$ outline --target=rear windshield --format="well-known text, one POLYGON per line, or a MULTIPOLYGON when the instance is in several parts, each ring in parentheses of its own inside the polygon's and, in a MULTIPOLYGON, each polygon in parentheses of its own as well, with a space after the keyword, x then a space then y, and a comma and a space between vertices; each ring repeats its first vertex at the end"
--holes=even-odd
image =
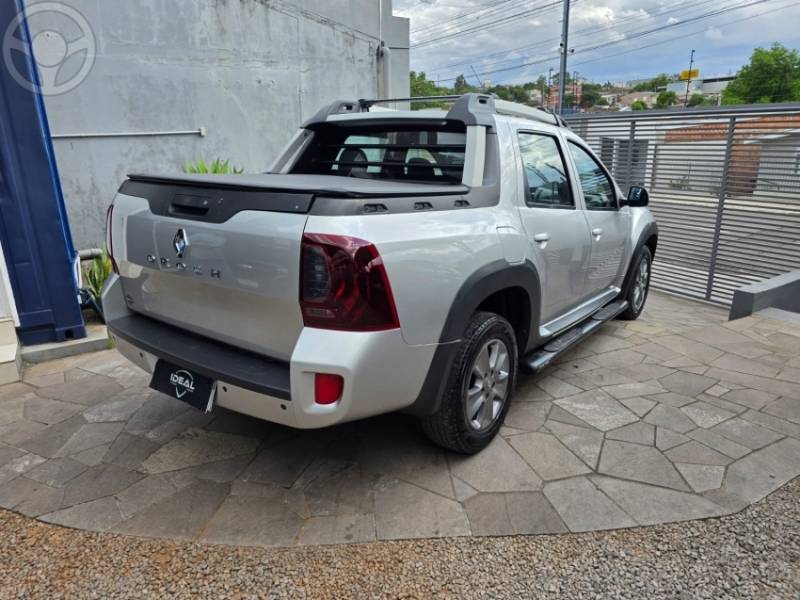
POLYGON ((463 172, 466 140, 465 128, 463 124, 446 125, 418 125, 413 127, 400 125, 374 127, 354 126, 324 126, 315 132, 314 139, 293 170, 294 173, 329 175, 370 179, 445 184, 461 184, 463 172))

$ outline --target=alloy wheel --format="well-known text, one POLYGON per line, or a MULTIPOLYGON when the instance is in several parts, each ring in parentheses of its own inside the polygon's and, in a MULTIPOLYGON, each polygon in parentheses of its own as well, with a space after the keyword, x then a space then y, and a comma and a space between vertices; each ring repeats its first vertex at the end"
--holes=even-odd
POLYGON ((486 342, 476 356, 468 376, 469 380, 465 392, 464 403, 467 421, 472 428, 477 431, 483 431, 490 428, 502 411, 507 400, 510 369, 510 362, 509 351, 504 341, 495 338, 486 342))
POLYGON ((646 258, 642 258, 638 267, 634 282, 632 298, 633 308, 638 312, 642 309, 648 289, 650 273, 649 262, 646 258))

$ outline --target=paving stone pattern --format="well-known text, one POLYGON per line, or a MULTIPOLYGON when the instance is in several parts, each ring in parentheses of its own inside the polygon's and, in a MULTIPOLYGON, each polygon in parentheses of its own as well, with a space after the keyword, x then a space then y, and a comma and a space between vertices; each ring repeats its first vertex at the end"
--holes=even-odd
POLYGON ((470 457, 450 454, 427 442, 413 418, 395 414, 318 431, 296 431, 219 409, 208 416, 147 388, 149 377, 112 350, 27 367, 23 382, 0 387, 0 506, 53 523, 82 529, 239 545, 285 546, 428 537, 578 532, 697 519, 739 511, 800 475, 800 326, 756 316, 728 323, 719 309, 653 293, 645 315, 637 322, 613 321, 540 376, 522 378, 502 433, 483 453, 470 457))

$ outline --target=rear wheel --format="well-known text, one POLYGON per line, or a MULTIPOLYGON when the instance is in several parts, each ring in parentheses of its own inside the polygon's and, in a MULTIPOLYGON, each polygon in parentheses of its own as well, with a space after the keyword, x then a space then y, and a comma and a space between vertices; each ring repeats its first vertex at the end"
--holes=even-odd
POLYGON ((516 381, 517 369, 517 348, 515 334, 510 324, 502 317, 493 313, 481 312, 475 315, 469 325, 460 346, 448 377, 448 383, 438 412, 423 420, 423 428, 428 437, 437 444, 454 451, 469 454, 476 453, 488 445, 497 433, 509 408, 511 395, 516 381))
POLYGON ((652 254, 647 246, 643 246, 634 262, 629 285, 628 292, 625 299, 629 302, 628 308, 621 314, 619 318, 625 320, 637 320, 643 311, 649 291, 652 261, 652 254))

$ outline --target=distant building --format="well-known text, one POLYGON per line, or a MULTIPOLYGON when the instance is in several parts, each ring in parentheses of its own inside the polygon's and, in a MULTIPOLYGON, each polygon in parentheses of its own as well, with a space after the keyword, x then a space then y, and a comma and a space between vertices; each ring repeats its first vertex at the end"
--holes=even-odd
POLYGON ((655 104, 658 94, 658 93, 650 91, 643 91, 641 92, 633 92, 619 96, 617 104, 622 107, 630 107, 635 102, 642 101, 650 107, 655 104))
POLYGON ((532 89, 527 91, 527 94, 529 102, 540 105, 542 105, 543 98, 542 91, 538 89, 532 89))
POLYGON ((622 94, 618 92, 614 92, 610 93, 605 93, 601 94, 601 98, 606 101, 608 106, 617 106, 619 99, 622 94))
MULTIPOLYGON (((733 76, 721 76, 723 77, 699 78, 689 82, 689 95, 696 94, 701 94, 707 98, 715 99, 719 99, 724 90, 735 77, 733 76)), ((687 89, 687 81, 676 81, 668 84, 666 89, 676 93, 680 97, 685 96, 687 89)))
MULTIPOLYGON (((725 154, 729 153, 726 193, 736 197, 754 197, 773 203, 780 197, 783 202, 796 204, 800 198, 800 115, 768 115, 744 118, 737 123, 736 134, 728 151, 729 125, 727 121, 674 126, 662 131, 647 127, 637 130, 636 138, 631 141, 629 131, 600 132, 600 159, 615 173, 626 173, 627 180, 645 183, 651 189, 674 195, 708 195, 719 198, 720 184, 725 173, 725 154)), ((756 226, 758 217, 755 211, 747 214, 745 227, 756 226)), ((780 211, 775 204, 764 204, 780 211)))
MULTIPOLYGON (((582 89, 583 83, 580 79, 576 82, 571 82, 566 86, 565 95, 567 97, 574 96, 575 98, 574 104, 579 106, 582 96, 582 89)), ((558 108, 559 96, 559 86, 555 84, 551 85, 549 99, 549 107, 558 108)), ((566 108, 572 108, 572 106, 566 108)))

